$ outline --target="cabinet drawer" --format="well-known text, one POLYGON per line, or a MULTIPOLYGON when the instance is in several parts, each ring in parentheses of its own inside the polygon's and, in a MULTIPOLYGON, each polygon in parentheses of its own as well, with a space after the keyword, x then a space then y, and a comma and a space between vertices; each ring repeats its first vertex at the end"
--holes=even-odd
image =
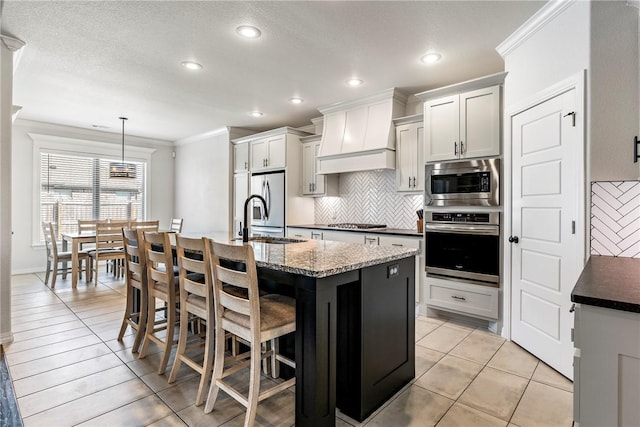
POLYGON ((427 277, 427 304, 434 307, 480 317, 494 319, 498 319, 498 289, 477 285, 472 285, 431 278, 427 277))
POLYGON ((395 236, 380 235, 379 244, 383 246, 402 246, 412 248, 420 248, 421 238, 415 238, 395 236))

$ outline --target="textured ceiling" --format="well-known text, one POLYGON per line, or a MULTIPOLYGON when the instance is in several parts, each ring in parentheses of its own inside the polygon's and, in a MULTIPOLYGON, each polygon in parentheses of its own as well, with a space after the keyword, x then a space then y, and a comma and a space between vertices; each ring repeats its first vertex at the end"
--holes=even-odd
POLYGON ((128 116, 127 134, 173 141, 229 126, 262 130, 282 126, 306 126, 311 118, 319 116, 317 106, 362 97, 395 86, 407 95, 503 70, 503 62, 494 48, 544 4, 539 1, 392 1, 244 2, 198 1, 26 1, 4 0, 0 23, 2 33, 27 42, 14 76, 14 104, 23 106, 20 118, 86 128, 94 124, 107 126, 106 132, 120 132, 119 116, 128 116), (261 28, 263 36, 256 40, 240 39, 234 29, 245 23, 261 28), (440 52, 444 59, 430 67, 419 62, 420 55, 431 50, 440 52), (191 73, 179 65, 187 59, 201 63, 205 69, 191 73), (366 84, 357 88, 346 87, 345 80, 353 75, 362 78, 366 84), (299 96, 306 102, 296 106, 287 103, 290 97, 299 96), (253 110, 264 111, 264 117, 252 118, 248 113, 253 110))

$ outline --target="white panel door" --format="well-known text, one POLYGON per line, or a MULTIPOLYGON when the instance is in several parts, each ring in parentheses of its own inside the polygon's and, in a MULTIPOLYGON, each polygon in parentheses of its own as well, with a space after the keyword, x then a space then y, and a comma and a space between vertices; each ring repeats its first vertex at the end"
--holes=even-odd
POLYGON ((512 274, 511 280, 512 290, 512 340, 567 377, 572 378, 573 347, 570 336, 574 318, 570 313, 570 293, 581 271, 583 250, 574 225, 580 214, 577 210, 583 186, 578 162, 583 158, 582 134, 578 126, 574 126, 571 112, 575 112, 579 104, 575 89, 571 89, 512 117, 512 238, 517 237, 511 244, 512 274))

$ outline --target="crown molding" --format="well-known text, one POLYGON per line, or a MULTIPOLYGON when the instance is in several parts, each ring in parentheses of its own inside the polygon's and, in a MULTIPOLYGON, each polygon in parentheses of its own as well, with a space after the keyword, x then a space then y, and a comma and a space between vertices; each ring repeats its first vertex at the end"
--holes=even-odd
POLYGON ((508 72, 500 72, 493 74, 439 88, 434 89, 415 94, 414 96, 423 102, 455 94, 488 87, 498 85, 502 85, 508 72))
POLYGON ((500 44, 495 49, 503 58, 535 34, 547 24, 573 4, 577 0, 552 0, 547 3, 537 12, 500 44))
POLYGON ((406 104, 408 96, 400 92, 395 88, 390 88, 363 98, 360 98, 353 100, 344 101, 316 108, 324 115, 326 115, 337 111, 350 109, 381 101, 392 100, 406 104))

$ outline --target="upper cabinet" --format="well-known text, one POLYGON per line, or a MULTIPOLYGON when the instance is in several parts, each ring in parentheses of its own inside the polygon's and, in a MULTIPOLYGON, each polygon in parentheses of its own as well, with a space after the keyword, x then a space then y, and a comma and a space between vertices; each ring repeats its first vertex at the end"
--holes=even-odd
POLYGON ((417 94, 418 98, 424 101, 424 162, 431 162, 495 156, 500 155, 501 129, 501 84, 506 73, 499 73, 490 76, 417 94))
POLYGON ((240 144, 233 144, 234 173, 245 172, 249 171, 249 143, 244 143, 240 144))
POLYGON ((397 191, 408 192, 420 192, 424 190, 424 152, 423 148, 424 142, 424 132, 423 115, 420 114, 396 119, 394 120, 396 135, 396 187, 397 191))
POLYGON ((265 171, 279 169, 286 167, 286 135, 276 135, 254 140, 249 143, 249 150, 252 172, 265 171))
POLYGON ((305 196, 314 196, 337 195, 337 187, 338 175, 317 175, 317 158, 322 136, 319 134, 300 138, 302 145, 302 172, 301 193, 305 196))

